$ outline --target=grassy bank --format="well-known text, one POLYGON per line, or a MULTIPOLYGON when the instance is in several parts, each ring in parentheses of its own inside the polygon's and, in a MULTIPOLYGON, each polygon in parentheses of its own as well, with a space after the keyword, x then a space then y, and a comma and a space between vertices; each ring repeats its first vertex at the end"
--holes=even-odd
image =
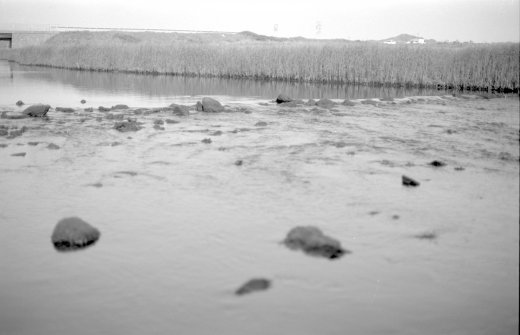
POLYGON ((519 90, 519 44, 475 44, 385 45, 374 42, 325 41, 294 39, 267 39, 249 35, 174 34, 101 32, 97 33, 76 32, 59 34, 41 46, 3 51, 0 56, 25 64, 42 65, 86 70, 107 71, 126 71, 140 73, 155 73, 194 76, 206 76, 278 80, 423 87, 441 87, 475 89, 519 90))

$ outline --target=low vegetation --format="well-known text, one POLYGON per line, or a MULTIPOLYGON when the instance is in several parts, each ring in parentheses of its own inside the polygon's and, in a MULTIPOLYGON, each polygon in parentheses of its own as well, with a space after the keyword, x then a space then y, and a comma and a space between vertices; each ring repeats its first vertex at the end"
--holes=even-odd
POLYGON ((0 56, 23 64, 42 65, 84 70, 107 71, 121 71, 141 73, 240 78, 349 84, 452 88, 478 90, 519 91, 519 45, 514 43, 483 44, 386 45, 376 42, 353 42, 341 40, 309 40, 298 38, 291 39, 271 38, 250 33, 230 34, 126 33, 122 32, 74 32, 58 34, 42 45, 38 46, 3 51, 0 56))

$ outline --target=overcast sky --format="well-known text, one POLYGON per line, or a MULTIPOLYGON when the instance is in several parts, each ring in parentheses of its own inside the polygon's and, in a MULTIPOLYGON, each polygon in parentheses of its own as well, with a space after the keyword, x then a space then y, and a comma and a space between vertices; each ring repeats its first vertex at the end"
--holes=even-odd
POLYGON ((0 29, 13 27, 19 29, 44 27, 48 25, 90 27, 123 27, 138 28, 237 31, 249 30, 261 34, 280 36, 299 36, 324 38, 381 39, 405 33, 438 40, 487 42, 520 41, 520 13, 519 0, 309 0, 294 1, 274 0, 187 0, 181 1, 165 0, 0 0, 0 29))

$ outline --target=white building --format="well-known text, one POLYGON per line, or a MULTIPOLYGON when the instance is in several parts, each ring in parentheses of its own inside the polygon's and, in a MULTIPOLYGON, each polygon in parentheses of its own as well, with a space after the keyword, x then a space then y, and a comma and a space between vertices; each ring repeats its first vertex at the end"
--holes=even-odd
POLYGON ((387 40, 389 41, 384 41, 384 44, 387 44, 394 45, 398 43, 394 40, 387 40))

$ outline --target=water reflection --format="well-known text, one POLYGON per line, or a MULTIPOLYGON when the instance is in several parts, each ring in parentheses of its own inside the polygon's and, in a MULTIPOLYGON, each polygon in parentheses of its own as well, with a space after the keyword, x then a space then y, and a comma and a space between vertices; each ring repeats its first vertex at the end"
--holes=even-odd
POLYGON ((21 91, 25 89, 24 84, 31 86, 36 83, 49 87, 59 85, 73 88, 83 94, 129 94, 146 98, 147 99, 158 97, 209 95, 239 97, 256 97, 266 99, 272 99, 282 92, 294 98, 324 98, 351 99, 381 97, 399 97, 415 95, 436 95, 441 92, 434 90, 427 90, 381 87, 355 86, 290 82, 259 81, 239 79, 205 78, 196 78, 166 75, 145 75, 121 73, 90 72, 30 66, 23 66, 10 62, 1 61, 0 66, 0 76, 3 78, 7 72, 19 80, 17 89, 21 91))

